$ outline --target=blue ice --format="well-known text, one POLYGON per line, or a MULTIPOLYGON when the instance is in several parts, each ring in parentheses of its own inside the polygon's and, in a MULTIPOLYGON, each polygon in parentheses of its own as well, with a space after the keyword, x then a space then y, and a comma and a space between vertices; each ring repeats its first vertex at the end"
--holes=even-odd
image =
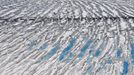
POLYGON ((39 49, 39 50, 43 50, 47 48, 48 44, 49 43, 44 43, 39 49))
POLYGON ((72 48, 76 42, 76 38, 72 38, 72 39, 69 44, 62 52, 59 58, 59 60, 63 60, 65 57, 69 52, 72 48))
POLYGON ((80 54, 77 56, 80 58, 82 58, 84 55, 87 49, 88 49, 92 42, 91 40, 88 40, 86 44, 85 43, 84 47, 82 47, 80 54))
POLYGON ((128 71, 129 63, 126 61, 124 61, 123 66, 123 70, 122 75, 127 75, 128 71))
POLYGON ((53 48, 43 59, 45 60, 49 60, 57 51, 60 47, 57 47, 57 46, 53 48))
POLYGON ((101 51, 98 49, 95 54, 96 58, 97 57, 100 55, 101 51))
POLYGON ((134 44, 131 44, 131 56, 133 62, 134 59, 134 44))
POLYGON ((118 58, 121 57, 122 51, 121 49, 117 49, 117 54, 116 55, 118 58))

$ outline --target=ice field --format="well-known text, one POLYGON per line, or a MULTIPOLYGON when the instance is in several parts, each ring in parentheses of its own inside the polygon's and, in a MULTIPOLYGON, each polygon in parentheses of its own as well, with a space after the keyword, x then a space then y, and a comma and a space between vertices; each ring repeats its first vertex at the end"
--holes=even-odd
POLYGON ((0 75, 134 75, 134 1, 132 0, 89 0, 0 0, 0 75))

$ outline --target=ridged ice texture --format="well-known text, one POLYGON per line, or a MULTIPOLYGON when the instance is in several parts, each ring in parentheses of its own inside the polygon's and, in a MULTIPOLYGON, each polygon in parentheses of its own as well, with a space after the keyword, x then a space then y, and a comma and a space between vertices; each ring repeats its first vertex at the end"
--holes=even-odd
POLYGON ((134 75, 134 4, 133 6, 134 1, 132 0, 127 1, 123 0, 80 0, 0 0, 0 75, 134 75))

